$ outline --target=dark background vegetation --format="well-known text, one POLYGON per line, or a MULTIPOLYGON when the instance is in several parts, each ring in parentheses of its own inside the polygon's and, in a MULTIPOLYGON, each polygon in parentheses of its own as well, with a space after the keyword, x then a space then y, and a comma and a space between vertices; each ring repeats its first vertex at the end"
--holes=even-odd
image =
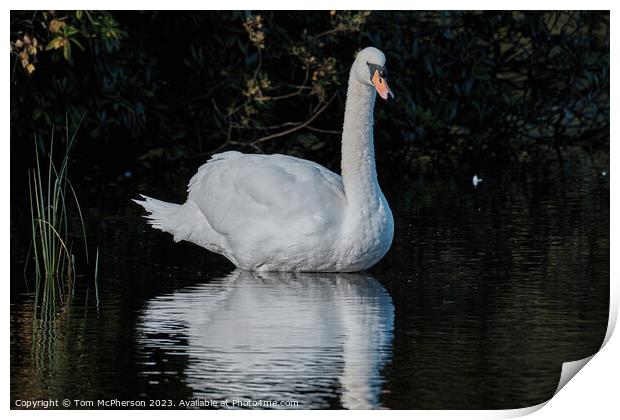
POLYGON ((287 153, 316 160, 337 171, 340 158, 340 138, 349 66, 358 50, 372 44, 387 53, 388 80, 397 98, 391 103, 379 103, 376 109, 376 137, 379 166, 385 176, 398 176, 419 170, 490 162, 502 164, 562 158, 566 149, 605 150, 609 143, 609 13, 584 11, 514 12, 359 12, 355 11, 267 12, 160 12, 12 11, 11 16, 11 146, 13 163, 31 159, 33 132, 42 150, 46 150, 54 126, 62 139, 66 120, 75 128, 84 115, 72 157, 86 168, 98 168, 111 174, 170 167, 192 171, 214 151, 236 149, 248 152, 287 153))

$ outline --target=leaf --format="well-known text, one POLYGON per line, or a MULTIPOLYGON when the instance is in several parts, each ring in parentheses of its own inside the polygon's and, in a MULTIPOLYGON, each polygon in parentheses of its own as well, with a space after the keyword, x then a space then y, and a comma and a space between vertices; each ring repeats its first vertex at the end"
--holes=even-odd
POLYGON ((85 51, 85 49, 83 45, 76 39, 74 38, 69 39, 83 51, 85 51))
POLYGON ((39 108, 37 108, 33 111, 32 118, 35 121, 39 119, 42 115, 42 110, 39 108))
POLYGON ((46 49, 46 50, 50 50, 62 48, 65 42, 65 38, 60 36, 56 36, 47 44, 46 49))
POLYGON ((165 148, 161 147, 159 148, 155 148, 148 151, 138 157, 138 160, 149 160, 157 158, 162 158, 164 155, 164 149, 165 148))
POLYGON ((433 74, 433 67, 431 59, 429 56, 425 56, 424 59, 424 64, 428 73, 431 75, 433 74))
POLYGON ((466 81, 463 91, 464 90, 465 95, 467 95, 467 96, 471 94, 473 83, 473 78, 472 80, 471 78, 466 81))
POLYGON ((68 42, 64 44, 63 53, 64 58, 69 62, 71 62, 71 44, 68 42))
POLYGON ((76 27, 69 25, 67 25, 64 31, 66 36, 69 37, 71 36, 79 33, 79 31, 76 27))
POLYGON ((415 38, 415 39, 412 46, 411 53, 412 57, 415 59, 419 58, 418 57, 419 47, 418 38, 415 38))
POLYGON ((64 21, 54 19, 50 22, 49 27, 49 31, 52 33, 56 33, 60 30, 66 25, 64 21))

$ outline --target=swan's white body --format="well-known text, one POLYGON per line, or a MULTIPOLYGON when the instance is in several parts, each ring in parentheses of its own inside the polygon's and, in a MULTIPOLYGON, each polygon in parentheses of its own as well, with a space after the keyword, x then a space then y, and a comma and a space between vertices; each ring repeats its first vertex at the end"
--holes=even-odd
POLYGON ((187 202, 182 205, 167 203, 147 197, 138 203, 150 212, 149 219, 153 227, 171 233, 176 241, 186 240, 225 256, 240 269, 262 271, 315 271, 348 272, 364 270, 378 262, 389 249, 393 236, 393 218, 387 202, 378 184, 374 156, 373 127, 373 111, 376 95, 373 85, 365 81, 364 75, 368 76, 368 62, 383 66, 385 62, 384 54, 374 48, 366 48, 359 53, 352 67, 349 80, 342 140, 342 177, 313 162, 285 155, 263 155, 228 152, 215 155, 200 168, 189 184, 187 202))

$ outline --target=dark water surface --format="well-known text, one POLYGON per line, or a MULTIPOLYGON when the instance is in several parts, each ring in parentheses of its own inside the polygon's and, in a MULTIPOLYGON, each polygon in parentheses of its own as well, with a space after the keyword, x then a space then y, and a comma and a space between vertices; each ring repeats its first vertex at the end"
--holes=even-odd
POLYGON ((28 250, 27 202, 17 192, 12 196, 11 273, 11 400, 47 398, 144 400, 161 399, 177 401, 193 399, 298 400, 300 408, 520 408, 550 399, 558 383, 562 362, 588 357, 600 347, 606 330, 609 298, 609 179, 605 165, 585 163, 484 175, 484 182, 474 189, 469 175, 414 180, 406 185, 384 188, 396 219, 395 241, 387 257, 369 272, 357 274, 255 274, 237 271, 222 257, 212 255, 192 244, 174 244, 170 236, 146 227, 140 208, 129 201, 139 191, 162 199, 181 201, 184 180, 130 178, 81 195, 83 207, 88 207, 89 241, 100 246, 99 310, 95 303, 91 274, 80 279, 75 303, 61 312, 54 322, 34 321, 32 294, 26 289, 22 267, 28 250))

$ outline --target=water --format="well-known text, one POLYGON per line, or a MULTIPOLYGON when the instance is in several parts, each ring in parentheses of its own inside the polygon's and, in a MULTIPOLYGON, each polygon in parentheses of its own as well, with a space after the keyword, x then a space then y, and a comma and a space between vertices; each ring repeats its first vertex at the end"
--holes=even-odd
POLYGON ((169 375, 173 377, 179 373, 167 367, 174 364, 160 359, 159 353, 174 354, 183 348, 183 355, 190 357, 184 372, 185 380, 195 397, 221 400, 239 398, 250 400, 282 400, 301 401, 314 406, 328 406, 336 391, 344 407, 369 409, 378 405, 382 381, 381 370, 390 358, 394 315, 394 307, 385 288, 371 276, 356 274, 256 274, 236 270, 229 276, 149 300, 138 322, 137 341, 143 360, 153 367, 153 372, 145 372, 155 387, 169 375))
POLYGON ((547 400, 555 391, 563 362, 587 357, 599 348, 606 331, 609 296, 609 185, 608 166, 588 162, 541 169, 481 174, 485 181, 474 188, 471 174, 416 179, 408 184, 384 189, 396 218, 396 239, 387 257, 366 274, 254 274, 235 270, 227 261, 190 244, 174 244, 169 236, 146 227, 139 208, 128 201, 138 190, 169 200, 181 200, 184 180, 166 178, 121 180, 104 188, 82 189, 83 203, 88 201, 89 239, 100 246, 100 308, 96 310, 90 273, 80 278, 75 304, 65 309, 53 323, 34 320, 31 296, 24 283, 23 264, 28 247, 27 220, 20 219, 28 203, 18 193, 12 197, 11 274, 11 399, 64 398, 90 400, 104 399, 181 401, 195 399, 282 400, 298 402, 298 408, 488 409, 525 407, 547 400))

